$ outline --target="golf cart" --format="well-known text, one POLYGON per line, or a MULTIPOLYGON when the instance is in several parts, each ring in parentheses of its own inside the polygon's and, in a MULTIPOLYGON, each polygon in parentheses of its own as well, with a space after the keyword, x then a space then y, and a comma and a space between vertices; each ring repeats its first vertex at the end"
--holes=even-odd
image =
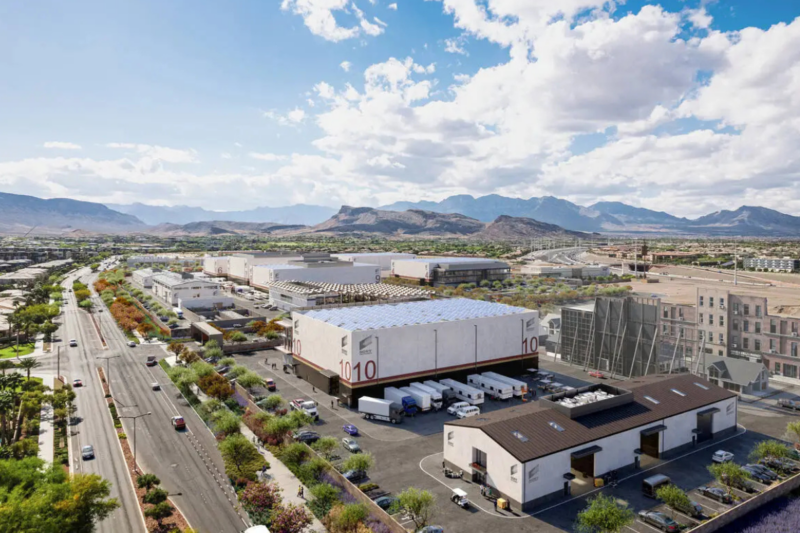
POLYGON ((458 488, 454 488, 452 492, 451 501, 457 504, 464 509, 469 508, 469 502, 467 497, 467 493, 463 490, 458 488))

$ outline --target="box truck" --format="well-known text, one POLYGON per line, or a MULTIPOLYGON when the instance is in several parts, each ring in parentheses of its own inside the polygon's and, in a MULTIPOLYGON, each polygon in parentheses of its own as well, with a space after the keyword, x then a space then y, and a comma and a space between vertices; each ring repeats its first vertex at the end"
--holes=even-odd
POLYGON ((528 392, 528 386, 525 382, 501 375, 494 372, 483 372, 483 376, 512 386, 514 396, 520 397, 528 392))
POLYGON ((456 397, 473 405, 479 405, 484 403, 484 392, 480 389, 475 388, 450 379, 442 379, 440 383, 451 388, 456 393, 456 397))
POLYGON ((403 418, 404 412, 400 404, 387 400, 368 397, 360 397, 358 403, 358 410, 363 416, 367 420, 375 419, 390 422, 394 424, 401 423, 403 418))
POLYGON ((415 415, 418 409, 415 399, 410 395, 394 387, 386 387, 384 390, 384 399, 394 402, 400 405, 406 415, 411 416, 415 415))
POLYGON ((439 391, 442 395, 444 405, 449 405, 459 400, 456 395, 455 391, 450 387, 442 384, 438 382, 430 380, 425 380, 423 384, 434 389, 439 391))
POLYGON ((506 400, 513 397, 513 390, 510 385, 485 377, 479 374, 474 374, 467 377, 467 383, 472 386, 480 389, 494 399, 506 400))
POLYGON ((432 406, 431 396, 427 393, 415 388, 411 387, 400 387, 400 390, 410 396, 414 399, 419 410, 426 412, 431 410, 432 406))
POLYGON ((419 390, 430 395, 431 401, 433 408, 437 411, 442 408, 443 404, 443 397, 440 391, 436 389, 423 384, 424 383, 414 382, 409 385, 409 387, 419 390))

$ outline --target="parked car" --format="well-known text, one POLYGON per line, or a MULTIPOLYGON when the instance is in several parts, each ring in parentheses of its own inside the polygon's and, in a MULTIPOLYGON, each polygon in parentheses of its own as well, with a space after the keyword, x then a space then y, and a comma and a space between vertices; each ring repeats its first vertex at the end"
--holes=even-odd
POLYGON ((229 372, 229 371, 231 367, 227 365, 220 365, 216 367, 215 368, 215 369, 219 374, 224 375, 229 372))
POLYGON ((768 484, 778 480, 780 476, 773 471, 761 465, 751 464, 747 464, 742 468, 749 473, 752 478, 761 483, 768 484))
POLYGON ((176 430, 180 430, 185 429, 185 421, 183 417, 181 416, 173 416, 171 420, 173 426, 176 430))
POLYGON ((128 344, 129 347, 133 348, 137 346, 137 343, 134 341, 129 341, 128 344))
POLYGON ((74 379, 73 382, 73 388, 83 387, 83 384, 81 379, 74 379))
POLYGON ((733 498, 723 489, 716 487, 703 486, 697 489, 699 493, 707 498, 717 501, 724 504, 729 504, 733 503, 733 498))
POLYGON ((678 533, 681 529, 680 525, 664 513, 653 511, 645 511, 639 511, 639 520, 646 524, 650 525, 666 533, 678 533))
POLYGON ((320 439, 320 435, 318 433, 311 431, 301 431, 294 435, 294 440, 308 444, 314 443, 320 439))
POLYGON ((69 346, 72 347, 77 347, 78 345, 77 340, 73 339, 72 338, 69 342, 69 346))
MULTIPOLYGON (((747 480, 740 480, 736 479, 729 485, 732 487, 747 493, 753 493, 758 492, 754 484, 747 480)), ((723 484, 727 484, 727 477, 723 473, 722 480, 723 484)))
POLYGON ((594 370, 596 371, 591 371, 589 372, 589 376, 602 379, 605 379, 606 377, 604 373, 600 371, 598 371, 594 370))
POLYGON ((779 473, 792 473, 797 472, 800 468, 798 468, 797 464, 788 459, 782 458, 765 458, 760 460, 758 463, 779 473))
POLYGON ((421 529, 420 529, 418 533, 444 533, 444 529, 442 526, 434 525, 432 526, 427 526, 421 529))
POLYGON ((174 329, 178 327, 178 324, 168 324, 168 328, 170 329, 174 329))
POLYGON ((676 510, 685 514, 693 518, 702 518, 705 516, 704 511, 702 506, 695 501, 689 500, 688 504, 684 506, 679 506, 675 507, 676 510))
POLYGON ((270 378, 266 378, 266 387, 268 391, 275 391, 276 389, 276 385, 274 380, 270 378))
POLYGON ((160 385, 158 382, 154 382, 150 384, 153 391, 157 391, 161 390, 160 385))
POLYGON ((358 431, 357 427, 351 424, 345 424, 343 427, 343 431, 349 434, 350 435, 354 436, 358 435, 358 431))
POLYGON ((232 328, 241 328, 242 326, 241 324, 237 323, 232 325, 232 328))
POLYGON ((470 406, 469 402, 461 401, 459 402, 454 403, 447 408, 447 413, 451 415, 456 415, 459 410, 466 407, 470 406))
POLYGON ((346 479, 353 483, 360 481, 367 478, 366 472, 358 470, 349 470, 342 474, 346 479))
POLYGON ((157 361, 156 356, 150 355, 149 357, 148 355, 146 362, 146 366, 150 367, 155 366, 157 365, 157 361))
POLYGON ((720 463, 731 462, 734 458, 734 454, 723 450, 717 450, 712 456, 712 462, 720 463))
POLYGON ((391 510, 395 512, 399 510, 396 504, 399 500, 395 497, 389 496, 384 496, 373 500, 377 505, 385 511, 389 511, 391 510), (392 509, 393 505, 396 508, 392 509))
POLYGON ((360 453, 361 449, 357 441, 351 438, 346 437, 341 439, 342 444, 345 449, 352 453, 360 453))
POLYGON ((800 402, 796 399, 778 399, 778 405, 782 407, 796 411, 800 409, 800 402))
POLYGON ((94 459, 95 455, 94 450, 92 445, 86 445, 81 448, 81 453, 83 460, 94 459))
POLYGON ((204 359, 205 362, 211 364, 216 364, 220 359, 219 357, 215 356, 211 357, 209 357, 204 359))

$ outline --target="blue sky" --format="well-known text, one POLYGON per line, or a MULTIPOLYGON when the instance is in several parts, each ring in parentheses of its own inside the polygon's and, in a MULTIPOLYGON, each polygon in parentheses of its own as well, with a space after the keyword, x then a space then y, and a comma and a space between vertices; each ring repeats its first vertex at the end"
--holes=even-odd
POLYGON ((296 203, 378 205, 398 200, 438 200, 450 194, 559 195, 580 203, 613 199, 687 215, 748 202, 800 212, 800 194, 793 185, 800 170, 785 160, 797 139, 797 79, 785 73, 797 72, 800 3, 787 1, 665 1, 657 5, 642 0, 612 5, 601 0, 396 0, 169 1, 105 2, 81 0, 3 3, 0 7, 0 120, 0 191, 118 203, 188 204, 220 209, 296 203), (753 140, 777 135, 782 140, 744 161, 729 160, 753 140), (315 23, 334 5, 335 30, 354 33, 346 39, 315 23), (754 81, 743 75, 761 70, 765 77, 754 81), (772 100, 772 109, 748 103, 772 100), (684 164, 661 168, 676 157, 684 164))

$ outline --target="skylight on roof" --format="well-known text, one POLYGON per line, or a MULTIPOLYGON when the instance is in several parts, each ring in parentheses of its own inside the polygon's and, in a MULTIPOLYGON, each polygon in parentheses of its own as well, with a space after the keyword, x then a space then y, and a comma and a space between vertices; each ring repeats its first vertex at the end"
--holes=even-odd
POLYGON ((695 382, 694 384, 698 387, 704 390, 709 390, 709 388, 701 383, 695 382))
POLYGON ((557 431, 562 432, 564 431, 564 428, 560 426, 560 425, 553 421, 550 421, 548 424, 557 431))
POLYGON ((521 441, 523 442, 527 442, 529 439, 520 432, 518 431, 512 431, 512 435, 513 435, 521 441))
POLYGON ((650 396, 645 395, 644 398, 651 402, 655 404, 660 404, 660 402, 654 398, 650 396))
POLYGON ((686 395, 686 394, 679 390, 672 388, 674 389, 671 389, 672 392, 679 395, 680 396, 685 397, 686 395))

